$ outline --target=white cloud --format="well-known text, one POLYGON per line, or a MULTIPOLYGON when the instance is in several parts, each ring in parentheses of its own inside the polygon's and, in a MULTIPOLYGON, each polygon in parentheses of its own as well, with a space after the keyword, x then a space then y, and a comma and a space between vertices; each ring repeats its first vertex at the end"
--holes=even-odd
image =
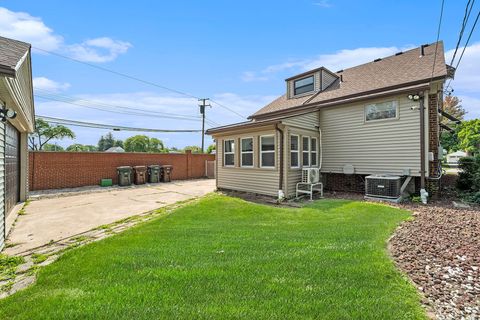
MULTIPOLYGON (((451 86, 457 91, 461 92, 476 93, 480 93, 480 43, 477 42, 467 47, 454 78, 456 79, 451 82, 451 86)), ((446 57, 446 62, 449 64, 453 55, 454 51, 453 49, 447 51, 445 55, 446 57)), ((459 48, 454 63, 455 66, 459 58, 463 48, 459 48)))
POLYGON ((459 95, 459 99, 461 100, 461 104, 467 112, 465 116, 466 119, 480 119, 480 97, 475 97, 464 95, 459 95))
POLYGON ((313 5, 324 8, 328 8, 332 7, 332 3, 331 5, 330 1, 326 0, 321 0, 314 2, 313 5))
POLYGON ((66 90, 70 87, 70 83, 60 83, 52 80, 45 77, 36 77, 34 78, 33 79, 33 85, 35 90, 45 90, 54 92, 58 92, 66 90))
POLYGON ((0 7, 0 35, 6 37, 23 41, 32 44, 33 50, 37 53, 46 53, 40 50, 35 50, 35 48, 46 50, 69 55, 73 58, 86 62, 95 62, 99 63, 113 61, 120 55, 125 53, 133 46, 129 43, 124 41, 114 40, 108 37, 102 37, 90 39, 78 44, 69 44, 65 43, 64 38, 56 33, 43 22, 41 18, 32 16, 24 12, 16 12, 0 7))
POLYGON ((71 57, 78 60, 89 62, 107 62, 115 60, 120 54, 126 53, 128 49, 132 47, 130 43, 122 41, 114 40, 110 38, 106 37, 97 38, 88 40, 80 44, 69 45, 66 49, 68 53, 69 51, 71 57))
POLYGON ((264 81, 269 79, 275 74, 288 71, 291 76, 293 72, 303 72, 323 66, 334 72, 338 70, 347 68, 372 61, 377 58, 389 56, 397 52, 410 49, 413 46, 407 46, 402 48, 396 47, 371 47, 351 49, 345 49, 329 54, 322 54, 312 58, 304 59, 292 60, 282 63, 268 66, 259 72, 254 72, 250 71, 242 76, 242 81, 253 81, 260 80, 264 81))

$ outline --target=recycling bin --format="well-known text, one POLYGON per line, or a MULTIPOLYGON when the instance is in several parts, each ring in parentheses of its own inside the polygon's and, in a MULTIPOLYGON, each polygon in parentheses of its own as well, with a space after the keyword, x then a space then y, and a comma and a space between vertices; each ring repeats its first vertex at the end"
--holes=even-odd
POLYGON ((120 166, 122 167, 117 167, 118 179, 118 185, 121 186, 127 186, 131 185, 132 181, 131 178, 132 168, 129 166, 120 166))
POLYGON ((147 167, 145 166, 135 166, 133 167, 134 171, 134 183, 138 185, 140 184, 144 184, 146 183, 147 167))
POLYGON ((171 175, 173 170, 173 166, 171 165, 162 165, 161 168, 161 182, 171 182, 171 175))
POLYGON ((160 166, 158 165, 149 165, 148 168, 148 182, 151 183, 156 183, 160 182, 160 166))

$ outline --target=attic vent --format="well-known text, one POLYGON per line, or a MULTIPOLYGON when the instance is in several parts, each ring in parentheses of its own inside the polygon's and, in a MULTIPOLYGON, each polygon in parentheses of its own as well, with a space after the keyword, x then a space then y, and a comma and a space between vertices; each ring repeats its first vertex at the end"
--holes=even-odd
POLYGON ((337 73, 341 73, 345 70, 342 69, 336 72, 337 73))
POLYGON ((403 53, 403 52, 399 52, 394 55, 397 56, 404 54, 403 53))
POLYGON ((377 58, 379 59, 375 59, 374 62, 378 62, 382 60, 381 58, 377 58))

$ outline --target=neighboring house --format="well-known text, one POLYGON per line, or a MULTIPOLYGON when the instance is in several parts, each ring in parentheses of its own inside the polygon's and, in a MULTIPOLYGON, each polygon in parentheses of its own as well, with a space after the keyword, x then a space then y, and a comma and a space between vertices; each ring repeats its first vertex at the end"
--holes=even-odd
POLYGON ((34 131, 34 107, 31 64, 31 46, 27 43, 0 37, 0 107, 4 110, 8 109, 16 112, 16 116, 13 120, 5 118, 0 121, 0 197, 1 201, 0 208, 0 251, 4 245, 4 240, 14 220, 13 208, 20 202, 26 200, 28 187, 27 177, 28 159, 27 139, 29 133, 34 131))
POLYGON ((109 149, 105 150, 105 152, 109 152, 118 153, 125 152, 125 151, 122 147, 118 147, 118 146, 116 147, 110 147, 109 149))
POLYGON ((445 64, 443 42, 438 42, 396 54, 392 56, 336 72, 321 67, 286 79, 286 93, 249 117, 250 121, 211 129, 206 132, 216 140, 217 160, 217 188, 244 191, 274 196, 283 193, 288 197, 294 196, 296 183, 301 181, 302 168, 320 167, 323 180, 327 188, 334 190, 364 191, 364 176, 372 174, 391 174, 414 177, 418 185, 427 185, 432 194, 438 186, 438 176, 441 171, 439 157, 439 120, 438 109, 441 104, 443 87, 446 78, 452 76, 454 69, 445 64))
POLYGON ((467 155, 467 153, 463 151, 457 151, 446 155, 447 160, 447 164, 451 166, 458 166, 460 158, 466 157, 467 155))

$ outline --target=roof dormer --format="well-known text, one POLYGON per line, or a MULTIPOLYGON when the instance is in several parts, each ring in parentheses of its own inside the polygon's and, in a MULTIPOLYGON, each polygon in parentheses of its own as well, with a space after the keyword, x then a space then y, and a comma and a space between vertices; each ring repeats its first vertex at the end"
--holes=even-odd
POLYGON ((289 99, 311 95, 324 90, 330 86, 334 82, 338 79, 338 76, 334 73, 323 67, 321 67, 316 69, 291 77, 285 80, 287 84, 287 96, 289 99))

